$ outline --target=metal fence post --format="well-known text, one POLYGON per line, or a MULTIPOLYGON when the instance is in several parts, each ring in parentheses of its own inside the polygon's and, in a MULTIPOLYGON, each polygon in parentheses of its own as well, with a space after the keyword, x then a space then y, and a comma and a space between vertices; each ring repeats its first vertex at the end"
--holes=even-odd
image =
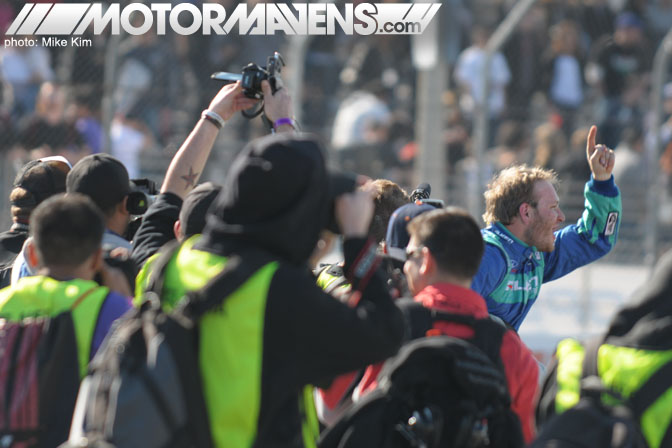
MULTIPOLYGON (((444 122, 443 106, 441 100, 441 96, 447 84, 447 68, 446 63, 441 56, 444 43, 441 39, 440 27, 442 23, 442 14, 438 14, 434 19, 431 25, 420 35, 413 36, 414 42, 413 59, 414 65, 417 70, 417 79, 416 83, 417 95, 416 103, 417 113, 415 133, 418 144, 418 152, 414 165, 414 184, 421 182, 428 182, 432 187, 432 196, 438 198, 446 198, 446 156, 442 138, 444 122)), ((444 4, 442 8, 451 7, 444 4)))
POLYGON ((291 38, 291 43, 289 50, 287 61, 292 64, 290 75, 288 79, 289 88, 292 93, 293 99, 295 106, 294 111, 295 119, 300 123, 302 123, 303 88, 304 80, 304 71, 306 60, 306 55, 311 36, 297 34, 291 38))
POLYGON ((121 34, 110 36, 106 50, 103 87, 102 112, 102 126, 104 130, 103 152, 111 153, 111 128, 116 108, 114 93, 117 79, 118 67, 119 45, 122 39, 121 34))

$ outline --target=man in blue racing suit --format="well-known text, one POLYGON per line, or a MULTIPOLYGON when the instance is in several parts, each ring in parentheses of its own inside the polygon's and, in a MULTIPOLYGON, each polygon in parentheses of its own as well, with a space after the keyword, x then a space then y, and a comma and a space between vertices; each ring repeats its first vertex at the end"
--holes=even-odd
POLYGON ((603 145, 595 145, 597 128, 592 125, 587 140, 587 158, 593 176, 584 188, 585 210, 576 224, 558 230, 565 217, 559 206, 559 199, 555 188, 557 178, 554 172, 540 168, 531 168, 524 165, 508 168, 496 175, 485 193, 486 207, 484 219, 488 226, 481 231, 487 247, 479 269, 471 288, 484 297, 490 313, 501 318, 517 331, 538 296, 541 284, 562 277, 577 268, 592 262, 609 252, 616 242, 622 211, 620 192, 614 182, 612 174, 615 160, 614 152, 603 145))

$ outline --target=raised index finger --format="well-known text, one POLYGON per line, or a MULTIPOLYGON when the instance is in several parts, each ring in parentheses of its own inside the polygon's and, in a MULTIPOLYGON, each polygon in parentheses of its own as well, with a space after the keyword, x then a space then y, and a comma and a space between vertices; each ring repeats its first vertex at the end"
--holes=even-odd
POLYGON ((587 150, 587 156, 589 159, 595 150, 596 143, 595 142, 596 138, 597 128, 594 124, 590 129, 588 134, 587 141, 586 152, 587 150))

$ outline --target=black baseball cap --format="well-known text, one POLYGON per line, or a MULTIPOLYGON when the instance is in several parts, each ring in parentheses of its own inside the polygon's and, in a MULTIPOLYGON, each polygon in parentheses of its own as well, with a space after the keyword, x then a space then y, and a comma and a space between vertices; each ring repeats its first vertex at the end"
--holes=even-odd
POLYGON ((87 156, 76 163, 68 175, 66 181, 66 189, 68 193, 76 192, 88 195, 101 210, 108 211, 132 191, 134 186, 130 182, 127 170, 119 160, 108 154, 100 153, 87 156))
POLYGON ((193 235, 202 233, 206 223, 207 211, 221 190, 222 186, 209 182, 200 184, 196 187, 186 196, 179 214, 179 218, 184 236, 188 237, 193 235))
POLYGON ((66 178, 71 168, 69 163, 64 157, 48 157, 42 159, 34 160, 29 162, 23 166, 16 176, 13 185, 13 190, 19 188, 25 190, 30 194, 17 200, 11 201, 11 206, 24 207, 35 207, 43 201, 53 195, 65 192, 66 188, 66 178))

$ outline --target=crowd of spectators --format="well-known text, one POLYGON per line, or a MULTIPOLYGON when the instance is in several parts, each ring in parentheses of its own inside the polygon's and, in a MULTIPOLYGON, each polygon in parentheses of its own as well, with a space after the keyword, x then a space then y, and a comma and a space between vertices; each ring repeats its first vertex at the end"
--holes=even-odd
MULTIPOLYGON (((637 178, 645 130, 625 118, 648 85, 643 67, 626 64, 633 72, 624 81, 608 70, 618 43, 643 31, 641 19, 632 11, 618 12, 613 41, 606 39, 592 70, 606 93, 595 100, 610 111, 600 125, 609 129, 597 140, 598 126, 581 135, 576 128, 587 91, 575 52, 579 41, 566 36, 579 26, 563 20, 551 28, 552 54, 539 60, 550 68, 544 119, 516 110, 506 98, 515 73, 504 51, 498 54, 492 75, 495 93, 488 99, 473 81, 483 63, 483 47, 490 31, 485 23, 473 28, 474 39, 455 59, 454 91, 448 92, 453 149, 463 149, 450 172, 466 167, 473 106, 486 99, 497 145, 487 153, 491 170, 499 172, 485 192, 487 228, 481 230, 474 216, 456 207, 443 208, 443 201, 415 202, 394 182, 381 179, 375 182, 327 169, 325 152, 314 136, 299 132, 288 85, 273 92, 268 81, 261 82, 266 117, 276 135, 247 139, 258 119, 236 129, 227 123, 259 102, 245 96, 240 82, 219 89, 196 122, 167 167, 159 195, 151 200, 131 178, 143 171, 137 157, 148 141, 165 146, 178 135, 179 110, 198 107, 207 87, 188 100, 190 64, 169 71, 179 58, 157 35, 132 36, 120 44, 118 84, 113 92, 115 111, 109 132, 111 156, 96 146, 106 135, 95 100, 96 83, 79 87, 41 79, 36 85, 34 110, 28 114, 13 103, 7 115, 20 123, 11 155, 32 158, 15 179, 11 197, 12 228, 2 234, 4 272, 11 268, 10 285, 0 291, 1 325, 36 325, 37 318, 71 315, 76 350, 74 379, 90 381, 78 399, 70 442, 80 443, 78 431, 124 445, 123 440, 154 442, 165 435, 149 426, 150 414, 142 414, 147 431, 122 429, 122 419, 108 418, 126 413, 123 393, 140 394, 131 381, 116 381, 111 389, 95 377, 114 375, 101 360, 112 353, 126 356, 115 338, 132 319, 148 323, 153 312, 172 311, 175 322, 202 307, 192 318, 198 327, 198 369, 210 436, 216 446, 241 445, 316 446, 321 431, 314 396, 331 396, 315 390, 347 372, 362 372, 340 396, 356 401, 385 381, 377 374, 380 364, 412 339, 444 335, 469 341, 487 355, 483 358, 505 385, 499 389, 512 418, 511 435, 495 432, 495 420, 478 415, 470 434, 519 447, 535 438, 534 403, 543 370, 516 332, 537 299, 541 285, 601 258, 615 246, 622 218, 621 195, 613 180, 637 178), (562 162, 583 173, 585 209, 578 223, 560 229, 565 220, 556 189, 556 174, 548 169, 562 162), (221 184, 199 183, 221 130, 249 141, 237 155, 221 184), (309 273, 336 235, 341 233, 344 262, 314 276, 309 273), (329 278, 342 276, 350 288, 343 297, 333 297, 320 280, 325 272, 329 278), (100 344, 112 321, 131 308, 131 301, 140 308, 114 327, 115 336, 100 344), (615 152, 599 142, 612 138, 626 161, 615 171, 615 152), (578 147, 580 134, 586 142, 582 167, 576 150, 567 151, 567 136, 578 147), (129 233, 132 215, 143 215, 138 231, 129 233), (381 253, 391 255, 390 270, 379 269, 381 253), (405 283, 389 275, 400 263, 405 283), (111 404, 104 419, 97 415, 104 400, 111 404), (88 92, 92 96, 69 99, 72 92, 88 92), (426 323, 413 318, 418 311, 431 318, 426 323), (72 165, 54 152, 78 161, 72 165)), ((355 172, 403 166, 394 150, 396 141, 411 161, 413 82, 398 36, 354 41, 339 76, 346 93, 336 109, 332 145, 355 172)), ((12 347, 11 374, 1 377, 3 389, 13 390, 19 344, 3 330, 0 340, 12 347)), ((159 406, 177 389, 162 387, 133 367, 159 406)), ((146 362, 164 374, 161 335, 142 329, 157 351, 146 362)), ((41 425, 9 418, 9 444, 30 432, 41 425)), ((645 353, 637 376, 654 371, 651 361, 658 353, 645 353)), ((72 408, 63 408, 67 422, 51 423, 62 442, 72 408)), ((174 39, 187 62, 191 57, 190 40, 174 39)), ((330 126, 329 118, 310 116, 316 129, 330 126)), ((615 369, 617 379, 631 377, 632 369, 615 369)), ((651 439, 650 420, 642 416, 645 435, 651 439)), ((551 18, 557 4, 541 3, 551 18)), ((172 410, 158 409, 168 424, 172 410)), ((189 437, 173 427, 172 437, 189 437)), ((630 62, 643 56, 635 51, 630 62)))
MULTIPOLYGON (((411 35, 310 36, 303 62, 292 60, 291 36, 189 35, 158 35, 153 31, 137 36, 109 36, 109 29, 99 36, 88 30, 83 37, 91 40, 91 47, 0 47, 2 90, 0 109, 0 147, 16 171, 27 160, 61 153, 73 164, 84 156, 105 150, 123 161, 132 179, 145 175, 142 154, 167 153, 164 159, 146 158, 154 163, 166 162, 191 128, 195 114, 204 108, 221 85, 208 77, 215 71, 237 72, 250 61, 262 65, 275 49, 285 53, 287 78, 298 64, 304 64, 300 110, 302 128, 325 136, 344 167, 376 177, 387 177, 411 188, 411 170, 417 148, 414 138, 416 72, 412 64, 413 46, 411 35), (189 96, 180 87, 188 85, 189 96)), ((671 0, 540 0, 528 12, 493 60, 489 100, 490 140, 482 179, 513 163, 531 163, 556 170, 562 177, 584 179, 574 168, 571 142, 585 140, 587 123, 597 123, 603 141, 612 149, 625 144, 634 149, 626 162, 644 170, 642 144, 624 143, 624 137, 638 136, 642 143, 653 141, 649 100, 653 54, 670 26, 671 0)), ((471 161, 474 109, 481 99, 478 74, 482 68, 485 42, 515 2, 502 0, 454 1, 444 3, 438 17, 451 27, 442 31, 444 58, 449 76, 441 96, 445 121, 443 137, 447 159, 448 199, 460 198, 459 186, 475 165, 471 161)), ((24 2, 5 0, 0 1, 0 36, 9 27, 24 2)), ((258 125, 237 119, 235 138, 243 142, 264 132, 258 125)), ((672 117, 672 85, 666 89, 665 119, 672 117)), ((192 3, 217 2, 229 10, 238 0, 199 0, 192 3)), ((671 142, 668 122, 661 131, 664 145, 671 142)), ((670 173, 668 158, 662 157, 661 170, 670 173)))

